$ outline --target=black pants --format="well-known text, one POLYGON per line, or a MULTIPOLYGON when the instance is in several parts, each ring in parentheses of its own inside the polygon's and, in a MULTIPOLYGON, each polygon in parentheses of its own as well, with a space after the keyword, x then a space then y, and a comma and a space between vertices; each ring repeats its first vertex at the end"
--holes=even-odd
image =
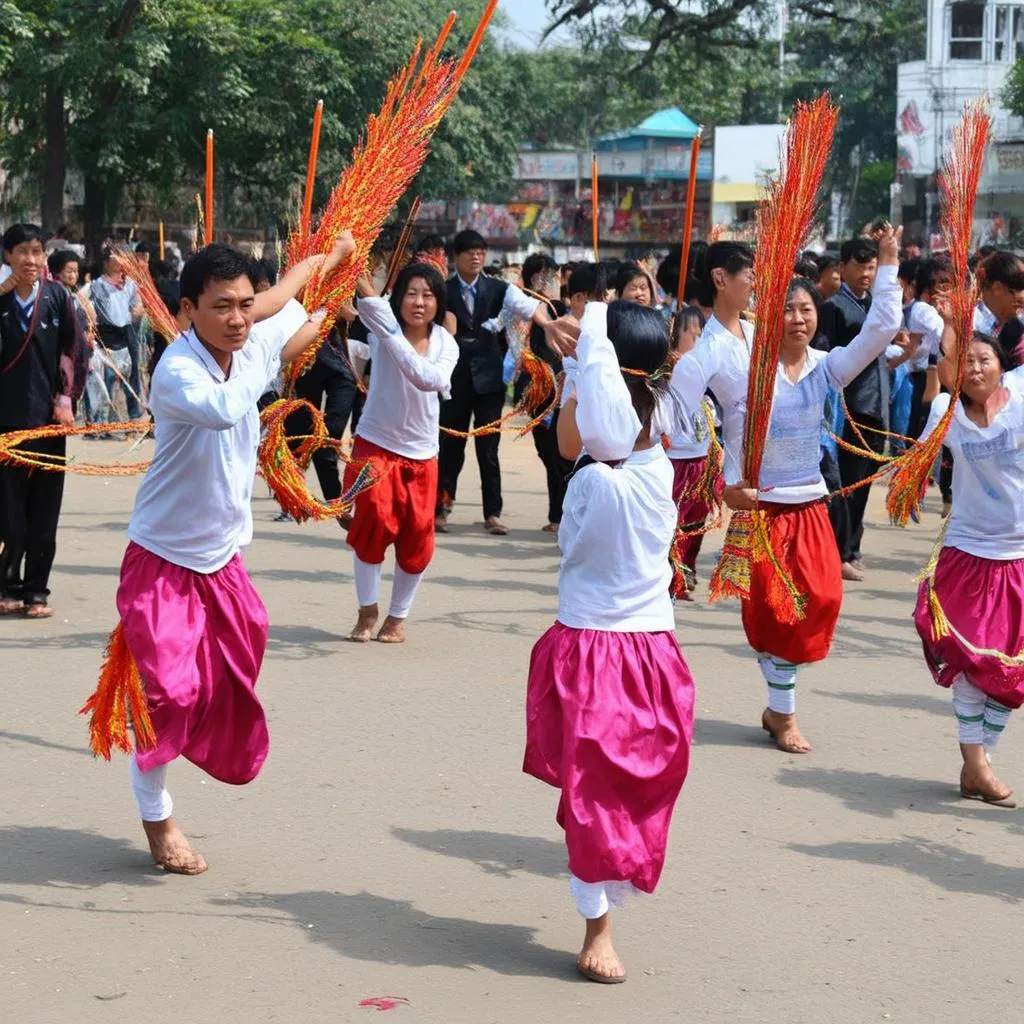
MULTIPOLYGON (((352 411, 357 391, 355 383, 349 373, 317 361, 309 370, 298 378, 295 388, 295 397, 309 401, 315 407, 323 410, 325 424, 329 437, 341 440, 352 411)), ((342 493, 342 485, 338 462, 338 452, 333 448, 323 448, 313 454, 312 461, 325 501, 336 500, 342 493)), ((312 430, 312 418, 308 410, 302 409, 286 418, 286 434, 291 437, 307 436, 312 430)))
MULTIPOLYGON (((500 418, 504 409, 505 392, 501 391, 482 395, 477 393, 468 382, 453 382, 452 397, 441 404, 440 425, 463 433, 473 427, 483 426, 500 418)), ((502 514, 501 478, 498 454, 501 433, 473 438, 480 474, 484 519, 502 514)), ((442 431, 440 438, 439 461, 439 491, 438 512, 447 503, 455 503, 458 479, 465 461, 466 438, 449 436, 442 431)))
MULTIPOLYGON (((847 497, 846 502, 849 513, 850 528, 846 549, 840 552, 843 562, 850 561, 860 556, 861 543, 864 529, 863 521, 871 485, 866 485, 851 492, 847 497)), ((838 455, 840 477, 843 487, 849 487, 873 475, 880 467, 880 463, 840 448, 838 455)), ((871 417, 857 416, 857 422, 862 430, 864 440, 870 450, 880 454, 884 451, 886 438, 879 431, 883 429, 882 421, 871 417)), ((859 448, 863 446, 854 433, 848 421, 844 426, 843 439, 859 448)))
MULTIPOLYGON (((0 533, 4 546, 0 559, 0 597, 23 600, 28 604, 45 604, 49 593, 48 583, 56 551, 56 537, 64 485, 64 473, 7 464, 0 467, 0 533)), ((21 445, 21 450, 63 456, 66 451, 66 438, 41 438, 21 445)))
POLYGON ((547 486, 549 504, 548 519, 549 523, 560 524, 562 517, 563 504, 568 482, 568 478, 573 468, 573 464, 561 457, 558 449, 557 434, 557 421, 558 415, 557 410, 549 426, 539 425, 533 429, 532 434, 536 451, 546 470, 547 486))
POLYGON ((918 439, 926 426, 932 403, 924 401, 924 393, 927 381, 927 370, 911 371, 910 376, 912 387, 911 407, 908 431, 908 437, 918 439))
MULTIPOLYGON (((850 514, 846 496, 833 493, 829 500, 829 517, 840 555, 846 560, 845 553, 850 549, 850 514)), ((827 450, 822 457, 820 469, 827 488, 831 492, 838 492, 842 487, 837 460, 827 450)))

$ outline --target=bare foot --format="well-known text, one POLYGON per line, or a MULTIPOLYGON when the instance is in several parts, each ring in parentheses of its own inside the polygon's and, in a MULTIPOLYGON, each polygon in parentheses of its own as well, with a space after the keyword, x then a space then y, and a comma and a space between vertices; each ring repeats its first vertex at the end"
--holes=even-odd
POLYGON ((978 799, 994 805, 1010 808, 1016 807, 1014 792, 997 777, 987 765, 983 767, 965 765, 961 771, 960 782, 961 795, 968 799, 978 799))
POLYGON ((614 949, 611 937, 610 914, 595 920, 588 920, 586 924, 586 934, 583 946, 577 960, 577 967, 580 973, 589 980, 604 984, 620 984, 626 981, 626 973, 624 967, 614 949))
POLYGON ((6 616, 21 613, 24 607, 23 603, 20 599, 6 598, 0 599, 0 615, 6 616))
POLYGON ((170 817, 160 822, 142 822, 149 844, 154 863, 167 872, 185 875, 197 875, 207 871, 207 864, 202 856, 193 850, 186 838, 175 823, 174 818, 170 817))
POLYGON ((26 618, 33 619, 47 619, 53 617, 53 611, 51 607, 45 603, 32 603, 24 605, 24 613, 26 618))
POLYGON ((348 637, 351 642, 366 643, 373 638, 373 631, 379 616, 378 604, 359 608, 357 623, 348 637))
POLYGON ((788 753, 810 753, 814 748, 802 735, 798 727, 795 715, 785 715, 766 709, 762 717, 762 728, 771 735, 779 750, 788 753))
POLYGON ((377 642, 389 644, 399 644, 405 642, 404 627, 404 619, 397 618, 390 615, 385 618, 384 623, 376 637, 377 642))
POLYGON ((497 536, 504 536, 508 534, 509 529, 498 516, 488 516, 485 521, 485 528, 488 533, 497 536))

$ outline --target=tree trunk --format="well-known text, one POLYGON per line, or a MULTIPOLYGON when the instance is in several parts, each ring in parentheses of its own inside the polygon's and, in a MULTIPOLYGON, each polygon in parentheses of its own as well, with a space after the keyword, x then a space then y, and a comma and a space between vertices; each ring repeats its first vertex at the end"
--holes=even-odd
POLYGON ((105 183, 90 175, 86 175, 84 185, 84 236, 88 253, 94 258, 98 258, 105 234, 107 207, 107 187, 105 183))
POLYGON ((42 228, 54 233, 63 221, 64 191, 66 173, 65 118, 65 98, 63 86, 47 85, 44 99, 45 157, 41 211, 42 228))

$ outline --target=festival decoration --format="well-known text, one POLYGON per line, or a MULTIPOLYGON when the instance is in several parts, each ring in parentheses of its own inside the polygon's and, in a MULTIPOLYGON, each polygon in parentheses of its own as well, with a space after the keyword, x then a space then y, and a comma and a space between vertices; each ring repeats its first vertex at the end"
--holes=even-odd
POLYGON ((214 236, 214 135, 213 130, 209 128, 206 139, 205 162, 205 200, 204 223, 204 244, 208 245, 212 243, 214 236))
MULTIPOLYGON (((811 223, 839 112, 826 92, 812 103, 798 103, 786 132, 780 172, 770 183, 757 213, 758 243, 755 264, 758 286, 758 311, 750 365, 744 439, 743 477, 756 490, 771 418, 786 299, 793 269, 811 223)), ((803 619, 805 600, 772 550, 766 517, 762 510, 733 512, 719 564, 708 587, 712 601, 729 596, 749 598, 751 562, 769 560, 775 570, 768 598, 781 622, 794 623, 803 619)))
POLYGON ((320 98, 315 109, 307 167, 300 230, 305 237, 309 235, 311 225, 312 207, 324 105, 324 101, 320 98))
POLYGON ((684 301, 685 287, 689 270, 689 256, 692 237, 693 223, 695 208, 695 196, 699 155, 703 130, 703 126, 700 126, 691 144, 689 175, 687 183, 686 205, 682 243, 680 270, 677 292, 677 308, 681 308, 684 301))
POLYGON ((166 339, 173 340, 181 333, 176 321, 168 309, 157 289, 148 265, 137 259, 133 253, 123 249, 115 249, 112 253, 113 259, 120 270, 135 284, 146 315, 155 331, 166 339))
POLYGON ((952 280, 960 285, 952 290, 950 301, 958 338, 955 354, 955 381, 947 411, 927 439, 911 448, 896 462, 887 497, 887 508, 891 522, 904 527, 909 519, 918 515, 928 476, 937 458, 956 409, 966 370, 967 353, 973 332, 973 318, 977 300, 977 285, 971 279, 968 264, 977 191, 991 134, 992 123, 987 99, 983 99, 966 105, 963 116, 953 130, 951 149, 945 155, 943 169, 939 177, 942 228, 948 250, 952 280))
POLYGON ((113 750, 117 749, 127 754, 134 750, 128 734, 129 716, 134 730, 136 746, 140 751, 156 747, 156 740, 139 671, 125 639, 123 623, 119 622, 109 639, 98 686, 78 713, 90 716, 90 748, 94 755, 109 761, 113 750))
POLYGON ((406 67, 389 83, 381 110, 370 117, 364 137, 353 153, 353 159, 329 198, 316 231, 305 235, 299 230, 288 239, 287 262, 292 265, 309 256, 329 253, 340 230, 350 229, 356 241, 356 252, 328 275, 314 274, 306 288, 304 303, 309 310, 325 309, 326 315, 321 324, 319 340, 288 371, 292 382, 315 360, 316 349, 334 325, 341 306, 354 294, 356 278, 365 270, 369 253, 386 219, 422 167, 434 132, 453 102, 496 9, 498 0, 490 1, 459 64, 441 59, 441 50, 455 20, 450 14, 434 44, 426 52, 418 42, 406 67))

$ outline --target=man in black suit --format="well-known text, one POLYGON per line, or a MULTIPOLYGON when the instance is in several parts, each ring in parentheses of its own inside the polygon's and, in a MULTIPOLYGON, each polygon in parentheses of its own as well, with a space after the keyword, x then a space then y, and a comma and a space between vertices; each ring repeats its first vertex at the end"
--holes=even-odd
MULTIPOLYGON (((486 242, 478 232, 467 230, 456 235, 453 241, 456 274, 448 281, 448 309, 456 315, 456 334, 460 355, 451 382, 451 398, 441 404, 440 427, 462 432, 496 421, 502 416, 506 392, 503 371, 504 358, 508 348, 504 333, 487 330, 483 325, 499 315, 505 306, 509 285, 504 281, 481 274, 486 258, 486 242)), ((474 438, 480 473, 485 527, 491 534, 504 535, 509 531, 502 521, 501 475, 498 454, 500 432, 474 438)), ((439 456, 439 482, 435 529, 445 533, 447 520, 455 500, 458 478, 464 464, 466 439, 441 432, 439 456)), ((543 304, 530 303, 533 320, 542 324, 550 321, 543 304)), ((514 288, 513 293, 521 302, 525 297, 514 288)), ((526 313, 525 309, 517 308, 516 313, 526 313)))
MULTIPOLYGON (((59 282, 40 280, 46 259, 39 227, 21 223, 12 225, 3 236, 4 257, 12 272, 0 298, 0 433, 36 428, 55 423, 67 428, 74 425, 73 403, 84 387, 87 361, 81 358, 85 342, 69 291, 59 282)), ((0 534, 4 544, 0 559, 0 616, 23 612, 28 618, 41 619, 51 616, 48 584, 56 549, 56 537, 64 484, 64 473, 39 470, 17 464, 0 465, 0 534)), ((60 436, 22 443, 20 449, 54 461, 66 455, 66 437, 60 436)))

